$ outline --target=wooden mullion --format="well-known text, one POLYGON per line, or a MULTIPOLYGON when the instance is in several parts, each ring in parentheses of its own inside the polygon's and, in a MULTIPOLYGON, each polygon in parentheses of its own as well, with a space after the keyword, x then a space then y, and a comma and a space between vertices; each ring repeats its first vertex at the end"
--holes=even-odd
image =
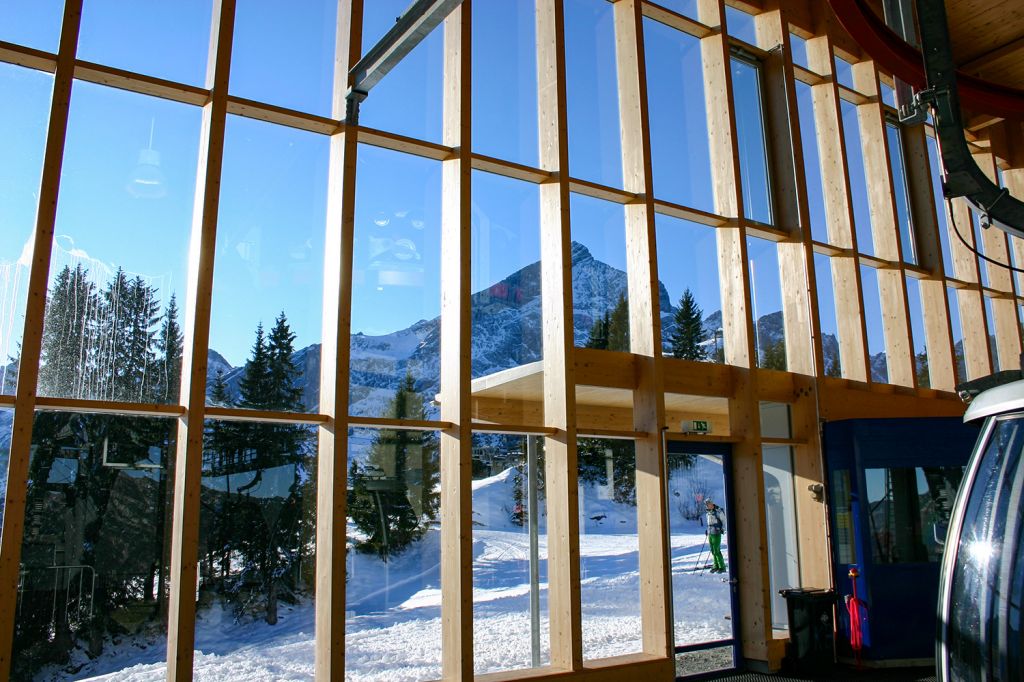
POLYGON ((444 95, 443 142, 455 150, 453 156, 442 163, 442 209, 441 250, 448 262, 441 272, 441 346, 440 371, 441 419, 451 422, 451 427, 440 432, 441 485, 441 570, 442 672, 445 680, 471 680, 473 676, 472 489, 471 339, 472 331, 471 286, 471 187, 472 183, 471 132, 471 106, 472 0, 466 0, 444 20, 444 95))
POLYGON ((184 324, 183 368, 179 393, 188 411, 178 421, 176 459, 174 468, 167 654, 167 679, 184 682, 192 679, 196 609, 197 567, 203 444, 208 368, 207 362, 216 240, 227 111, 227 96, 236 0, 215 0, 214 5, 207 84, 211 92, 211 100, 204 106, 189 261, 190 265, 185 310, 189 311, 184 324))
POLYGON ((0 41, 0 62, 21 66, 50 73, 55 73, 58 60, 57 55, 47 52, 3 41, 0 41))
MULTIPOLYGON (((330 138, 322 308, 322 330, 319 411, 329 419, 318 427, 316 506, 315 613, 314 668, 317 680, 342 680, 345 676, 345 632, 347 533, 347 494, 348 432, 353 423, 348 416, 350 404, 351 303, 353 292, 352 269, 354 247, 356 175, 359 136, 357 130, 341 129, 330 138)), ((349 71, 360 59, 363 10, 363 0, 338 0, 332 95, 332 117, 341 119, 345 113, 345 95, 350 84, 349 71)))
POLYGON ((839 99, 835 83, 832 77, 833 69, 831 35, 825 34, 806 41, 811 68, 829 76, 825 82, 812 86, 817 138, 829 240, 832 244, 846 250, 848 255, 832 257, 830 262, 839 338, 842 373, 845 378, 860 381, 868 381, 866 341, 867 337, 862 304, 862 290, 859 266, 857 261, 853 211, 839 99))
POLYGON ((630 327, 630 348, 636 359, 637 385, 632 393, 634 431, 645 434, 635 438, 641 617, 644 653, 669 657, 673 653, 670 565, 665 460, 661 435, 665 422, 660 301, 652 174, 642 9, 640 0, 620 0, 614 6, 619 113, 624 185, 627 190, 644 199, 625 206, 627 272, 630 327))
POLYGON ((553 668, 578 671, 583 667, 580 586, 579 509, 573 320, 571 241, 568 168, 567 111, 563 0, 536 0, 539 162, 542 170, 556 174, 557 181, 540 185, 540 209, 544 394, 544 425, 558 430, 555 435, 545 437, 545 466, 549 547, 548 557, 551 664, 553 668))
POLYGON ((100 64, 79 61, 75 65, 75 79, 110 87, 196 106, 204 106, 209 100, 209 92, 205 89, 132 72, 100 64))
POLYGON ((82 6, 82 0, 66 0, 64 10, 43 159, 28 286, 28 297, 20 353, 19 373, 8 463, 3 524, 0 534, 0 668, 0 680, 9 679, 11 674, 18 585, 25 516, 29 465, 50 268, 63 156, 65 148, 82 6))

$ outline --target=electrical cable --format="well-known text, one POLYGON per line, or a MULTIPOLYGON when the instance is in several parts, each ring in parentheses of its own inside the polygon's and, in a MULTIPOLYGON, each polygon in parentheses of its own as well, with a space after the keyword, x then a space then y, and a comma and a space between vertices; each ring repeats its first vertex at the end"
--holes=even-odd
POLYGON ((970 251, 987 262, 1007 269, 1014 272, 1020 273, 1024 273, 1024 269, 1009 265, 998 261, 986 255, 967 242, 961 233, 955 221, 952 204, 950 197, 945 199, 948 208, 950 221, 954 232, 962 244, 970 251))

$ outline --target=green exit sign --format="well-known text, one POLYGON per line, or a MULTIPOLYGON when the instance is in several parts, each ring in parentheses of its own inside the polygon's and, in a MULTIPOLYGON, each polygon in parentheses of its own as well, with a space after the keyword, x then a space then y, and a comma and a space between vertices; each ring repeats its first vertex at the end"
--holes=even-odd
POLYGON ((706 434, 711 432, 710 422, 706 420, 692 420, 688 421, 683 421, 683 432, 706 434))

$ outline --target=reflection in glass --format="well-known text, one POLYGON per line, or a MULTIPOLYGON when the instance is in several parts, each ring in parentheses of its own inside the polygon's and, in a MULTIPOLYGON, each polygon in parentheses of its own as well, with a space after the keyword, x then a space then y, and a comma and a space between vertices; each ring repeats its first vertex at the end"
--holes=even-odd
POLYGON ((441 670, 440 499, 439 448, 437 432, 356 429, 350 430, 347 524, 348 541, 346 599, 346 679, 358 680, 395 679, 439 679, 441 670), (395 660, 396 642, 401 642, 401 658, 395 660))
POLYGON ((926 140, 928 151, 929 166, 932 184, 932 191, 936 214, 939 223, 938 230, 942 252, 944 271, 947 277, 957 276, 953 266, 950 244, 950 232, 949 217, 942 187, 940 159, 936 139, 931 135, 927 135, 926 140))
POLYGON ((473 35, 472 128, 474 152, 532 166, 538 165, 537 119, 536 22, 535 5, 533 0, 518 0, 514 2, 485 2, 473 7, 473 35))
POLYGON ((797 541, 796 504, 794 493, 793 451, 792 446, 762 444, 764 467, 765 508, 770 587, 772 596, 771 605, 772 628, 785 629, 789 626, 786 599, 780 595, 780 590, 800 587, 799 562, 797 541))
POLYGON ((869 255, 875 255, 871 217, 866 184, 867 180, 860 131, 857 105, 843 100, 841 104, 842 122, 847 158, 847 169, 853 208, 857 246, 860 252, 869 255))
POLYGON ((0 409, 0 529, 2 529, 3 524, 9 456, 11 444, 14 411, 10 409, 0 409))
POLYGON ((790 33, 790 44, 793 64, 802 67, 806 69, 810 69, 809 61, 808 57, 806 40, 800 36, 794 33, 790 33))
POLYGON ((748 262, 750 277, 752 312, 754 326, 756 357, 756 366, 766 369, 786 370, 787 366, 785 328, 782 309, 781 290, 777 245, 773 242, 749 236, 747 240, 748 262))
POLYGON ((829 242, 828 226, 824 201, 824 197, 812 90, 811 86, 796 80, 796 88, 802 149, 803 155, 811 235, 815 241, 829 242))
POLYGON ((478 434, 473 437, 473 541, 475 549, 473 567, 474 631, 474 674, 542 666, 548 664, 550 642, 547 602, 547 540, 544 483, 543 438, 495 434, 478 434))
POLYGON ((829 256, 815 252, 814 257, 815 278, 817 286, 819 322, 821 329, 824 370, 825 376, 839 378, 842 374, 840 347, 841 341, 838 328, 833 283, 831 260, 829 256))
POLYGON ((731 6, 725 5, 725 16, 729 35, 739 39, 751 45, 757 46, 756 24, 754 16, 731 6))
POLYGON ((572 242, 573 321, 575 344, 580 347, 620 351, 629 351, 628 287, 625 257, 625 221, 624 208, 620 205, 583 195, 571 194, 570 199, 572 242))
POLYGON ((40 394, 52 397, 164 403, 176 402, 181 368, 184 283, 192 218, 201 110, 197 108, 84 82, 74 83, 51 260, 39 379, 40 394), (140 178, 136 163, 142 148, 161 172, 140 178), (150 183, 144 191, 137 191, 140 179, 150 183))
POLYGON ((663 353, 677 358, 724 363, 724 340, 718 270, 716 230, 710 227, 659 214, 655 216, 658 260, 658 271, 662 281, 659 287, 663 353))
POLYGON ((279 3, 266 0, 238 3, 235 18, 229 89, 232 95, 326 116, 331 114, 337 2, 330 0, 305 0, 299 3, 279 3))
POLYGON ((1000 371, 1001 365, 996 338, 996 327, 995 314, 992 301, 992 296, 983 294, 984 308, 987 330, 987 336, 991 359, 993 373, 1000 371))
POLYGON ((21 0, 0 2, 0 40, 30 47, 52 53, 57 53, 63 16, 64 0, 21 0))
POLYGON ((884 82, 880 82, 881 97, 884 104, 892 108, 896 108, 895 93, 895 89, 884 82))
POLYGON ((357 176, 353 276, 351 358, 350 415, 421 419, 437 410, 428 404, 439 391, 440 325, 440 163, 422 158, 367 146, 360 148, 357 176), (410 385, 426 407, 409 414, 392 414, 389 407, 401 387, 410 385))
POLYGON ((229 117, 226 130, 209 345, 218 354, 210 371, 211 382, 220 377, 227 389, 228 403, 264 410, 317 411, 323 280, 323 252, 329 139, 323 136, 240 117, 229 117), (239 394, 240 382, 257 381, 264 371, 283 373, 292 377, 289 395, 254 397, 249 400, 239 394))
MULTIPOLYGON (((706 526, 706 500, 710 499, 723 510, 723 516, 728 507, 725 491, 725 482, 722 455, 684 454, 674 450, 670 442, 667 455, 668 483, 667 488, 675 642, 676 647, 726 639, 732 636, 731 615, 731 596, 728 584, 719 580, 717 574, 709 573, 713 562, 707 545, 706 526)), ((724 556, 728 558, 729 528, 725 528, 721 548, 724 556)))
POLYGON ((655 21, 645 18, 643 27, 647 76, 652 165, 655 194, 659 199, 710 212, 714 212, 714 198, 711 180, 711 171, 702 59, 699 39, 655 21))
POLYGON ((317 440, 315 426, 208 420, 205 425, 200 503, 195 649, 195 667, 205 675, 228 674, 242 666, 273 670, 281 648, 288 647, 290 664, 308 675, 312 673, 315 554, 316 462, 317 440))
POLYGON ((898 225, 902 247, 903 259, 906 263, 916 264, 916 242, 909 202, 909 193, 906 177, 904 156, 899 127, 891 123, 887 123, 886 129, 893 182, 894 197, 896 204, 898 225))
POLYGON ((851 492, 850 471, 845 469, 833 471, 831 496, 834 536, 838 564, 845 565, 857 563, 857 544, 854 538, 853 511, 852 505, 854 498, 851 492))
POLYGON ((968 374, 965 356, 963 328, 960 313, 958 289, 947 285, 947 296, 956 370, 955 380, 959 383, 974 378, 968 374))
POLYGON ((637 652, 643 648, 639 602, 639 544, 637 531, 635 451, 633 441, 580 438, 578 442, 579 507, 580 511, 580 596, 582 609, 583 653, 585 659, 597 659, 637 652))
POLYGON ((23 329, 32 251, 32 239, 37 208, 43 156, 53 79, 50 74, 6 64, 0 64, 0 102, 17 102, 18 106, 0 106, 0 157, 4 160, 0 167, 0 213, 4 221, 4 239, 0 240, 0 394, 14 395, 16 389, 18 356, 23 329))
POLYGON ((539 193, 536 185, 482 172, 473 172, 472 249, 472 374, 475 378, 542 359, 541 282, 540 262, 539 193))
POLYGON ((769 173, 762 104, 760 64, 734 57, 731 61, 733 77, 733 92, 744 211, 746 218, 768 224, 773 222, 769 173))
POLYGON ((877 270, 870 266, 862 265, 860 269, 863 300, 863 307, 867 336, 868 356, 871 380, 884 383, 889 381, 887 365, 888 361, 885 340, 885 330, 883 324, 883 315, 877 270))
MULTIPOLYGON (((133 2, 129 0, 92 0, 83 3, 78 53, 80 59, 151 76, 198 86, 205 85, 212 12, 212 0, 185 2, 133 2)), ((247 3, 240 3, 236 17, 242 15, 247 3)), ((237 37, 235 43, 237 54, 238 42, 237 37)))
POLYGON ((564 9, 569 163, 570 174, 575 177, 619 188, 623 187, 614 26, 612 3, 587 0, 566 0, 564 9))
MULTIPOLYGON (((969 209, 974 246, 975 250, 982 256, 986 255, 986 245, 983 236, 983 230, 978 212, 973 209, 969 209)), ((979 256, 977 260, 981 285, 984 287, 990 286, 989 269, 989 264, 985 259, 979 256)))
POLYGON ((924 319, 921 298, 921 284, 919 280, 908 276, 906 281, 907 285, 908 308, 911 322, 912 341, 912 350, 914 357, 914 366, 918 387, 927 388, 931 386, 931 382, 929 370, 928 349, 927 337, 924 328, 924 319))
POLYGON ((840 85, 850 89, 855 89, 853 72, 851 63, 836 55, 834 59, 834 64, 836 80, 840 85))
POLYGON ((175 446, 176 426, 175 420, 83 414, 39 412, 34 419, 15 623, 12 679, 33 679, 38 675, 87 677, 118 672, 134 664, 163 662, 167 611, 171 486, 174 474, 169 468, 175 446))
MULTIPOLYGON (((379 82, 361 106, 360 124, 365 126, 434 142, 441 142, 442 135, 443 39, 443 29, 439 27, 433 31, 379 82)), ((410 6, 409 0, 373 0, 363 3, 363 51, 364 55, 395 24, 395 20, 410 6)))
POLYGON ((883 564, 940 561, 943 552, 951 511, 963 474, 963 467, 865 468, 865 474, 872 555, 875 562, 883 564))

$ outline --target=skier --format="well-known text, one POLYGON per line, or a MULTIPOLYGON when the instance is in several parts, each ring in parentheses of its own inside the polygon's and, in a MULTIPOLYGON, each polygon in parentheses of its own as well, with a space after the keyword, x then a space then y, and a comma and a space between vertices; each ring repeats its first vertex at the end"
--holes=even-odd
POLYGON ((724 530, 724 520, 721 508, 716 505, 712 499, 705 499, 707 527, 706 534, 713 559, 713 566, 710 573, 725 573, 726 565, 721 550, 721 541, 724 530))

